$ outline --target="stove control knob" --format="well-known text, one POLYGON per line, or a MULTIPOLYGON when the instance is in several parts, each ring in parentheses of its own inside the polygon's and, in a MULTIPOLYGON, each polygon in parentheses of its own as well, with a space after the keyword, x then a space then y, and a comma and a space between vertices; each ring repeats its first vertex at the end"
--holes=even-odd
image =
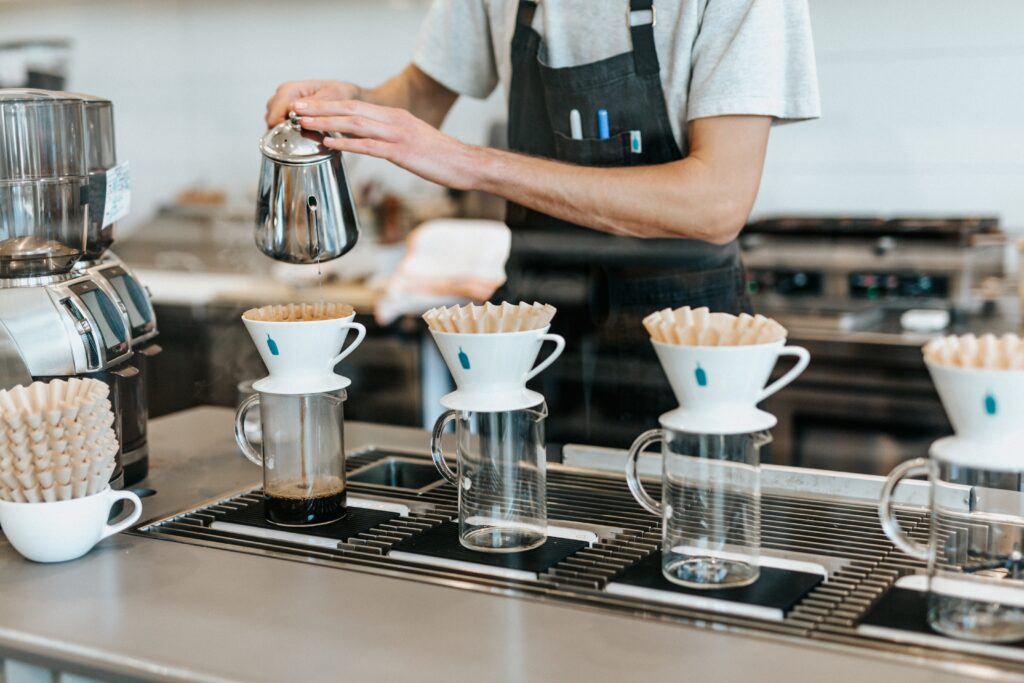
POLYGON ((90 324, 87 320, 80 320, 75 323, 76 329, 80 335, 90 335, 92 332, 92 328, 90 324))
POLYGON ((896 240, 892 237, 887 236, 879 238, 875 243, 874 248, 875 255, 879 256, 883 256, 893 251, 896 247, 896 240))

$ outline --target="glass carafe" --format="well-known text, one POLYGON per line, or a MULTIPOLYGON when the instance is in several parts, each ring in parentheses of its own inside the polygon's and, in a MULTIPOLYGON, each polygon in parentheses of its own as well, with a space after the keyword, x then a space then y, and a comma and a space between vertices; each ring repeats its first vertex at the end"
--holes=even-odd
POLYGON ((518 552, 541 546, 547 539, 546 480, 546 452, 544 440, 544 420, 547 415, 546 403, 532 408, 508 411, 486 412, 449 410, 439 417, 433 431, 431 450, 435 465, 447 481, 458 488, 459 540, 465 548, 487 552, 518 552), (445 427, 450 421, 455 423, 457 471, 453 473, 444 458, 441 441, 445 427))
POLYGON ((294 394, 257 393, 243 401, 236 412, 235 433, 237 443, 247 458, 263 468, 266 519, 272 523, 284 526, 312 526, 336 521, 346 515, 346 497, 343 407, 346 396, 344 389, 333 392, 294 394), (261 449, 254 448, 247 437, 246 417, 249 410, 259 405, 260 417, 261 449))
POLYGON ((920 458, 902 463, 891 472, 884 486, 880 504, 880 516, 885 533, 901 551, 928 563, 928 623, 936 631, 954 637, 983 642, 1011 642, 1024 639, 1024 498, 1021 473, 965 465, 936 457, 920 458), (927 474, 930 484, 930 528, 928 545, 924 545, 908 537, 901 528, 892 510, 892 494, 903 477, 927 474))
POLYGON ((757 580, 760 566, 760 481, 759 458, 760 448, 772 440, 767 432, 732 434, 696 434, 668 428, 649 430, 636 439, 629 452, 626 469, 627 483, 636 500, 646 509, 662 519, 662 572, 673 583, 691 588, 709 589, 746 586, 757 580), (662 493, 660 502, 645 492, 637 472, 637 456, 658 442, 662 442, 662 493))

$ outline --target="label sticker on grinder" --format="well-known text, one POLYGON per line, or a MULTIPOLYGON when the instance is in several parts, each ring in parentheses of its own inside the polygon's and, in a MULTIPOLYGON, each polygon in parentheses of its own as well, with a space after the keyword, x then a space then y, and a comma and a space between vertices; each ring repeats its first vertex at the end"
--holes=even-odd
POLYGON ((107 171, 106 176, 106 190, 102 225, 105 227, 124 217, 129 213, 131 201, 131 186, 128 162, 121 162, 107 171))

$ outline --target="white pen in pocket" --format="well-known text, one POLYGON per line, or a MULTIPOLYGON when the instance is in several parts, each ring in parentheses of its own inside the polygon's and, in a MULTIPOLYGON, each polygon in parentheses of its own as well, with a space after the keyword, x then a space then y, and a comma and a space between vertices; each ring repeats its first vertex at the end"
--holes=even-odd
POLYGON ((577 140, 582 139, 582 124, 580 112, 576 109, 572 109, 570 113, 570 130, 571 138, 577 140))
POLYGON ((642 153, 642 136, 640 130, 630 130, 630 149, 631 153, 636 154, 642 153))

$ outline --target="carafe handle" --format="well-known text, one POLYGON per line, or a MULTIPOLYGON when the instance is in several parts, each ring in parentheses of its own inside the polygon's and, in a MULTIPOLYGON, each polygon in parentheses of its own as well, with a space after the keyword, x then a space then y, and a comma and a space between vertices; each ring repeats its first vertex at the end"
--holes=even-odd
POLYGON ((539 336, 542 345, 544 341, 553 341, 556 346, 552 352, 546 359, 531 370, 524 379, 524 382, 530 380, 554 362, 560 356, 564 349, 565 345, 565 341, 562 336, 555 334, 544 334, 539 336))
POLYGON ((879 506, 879 518, 884 532, 896 547, 908 555, 917 559, 928 561, 930 552, 929 548, 918 543, 906 535, 895 516, 892 509, 892 497, 895 489, 902 479, 908 476, 928 474, 929 470, 929 461, 925 458, 917 458, 900 463, 888 476, 883 486, 879 506))
POLYGON ((663 440, 662 429, 651 429, 639 436, 632 445, 627 456, 625 473, 628 486, 635 499, 647 510, 660 518, 663 513, 662 503, 651 497, 643 487, 637 471, 639 455, 652 445, 663 440))
POLYGON ((263 465, 262 454, 255 449, 249 441, 245 433, 245 421, 248 411, 255 406, 259 405, 260 398, 259 394, 253 394, 248 397, 241 403, 236 412, 235 421, 235 434, 236 442, 245 457, 253 463, 259 466, 263 465))
POLYGON ((762 390, 757 400, 758 404, 759 403, 780 390, 792 382, 805 370, 809 363, 810 357, 809 353, 805 348, 797 346, 786 346, 779 350, 778 356, 793 356, 797 357, 797 361, 793 368, 773 383, 762 390))
POLYGON ((334 367, 358 347, 365 337, 366 329, 361 323, 350 321, 342 324, 342 328, 350 328, 356 330, 356 337, 354 341, 346 347, 336 356, 332 359, 330 368, 332 371, 334 367))
POLYGON ((433 461, 440 474, 451 484, 458 487, 458 482, 457 475, 451 470, 446 461, 442 452, 441 441, 444 430, 447 424, 457 418, 457 411, 453 410, 448 410, 439 417, 435 424, 432 434, 430 448, 433 461))

